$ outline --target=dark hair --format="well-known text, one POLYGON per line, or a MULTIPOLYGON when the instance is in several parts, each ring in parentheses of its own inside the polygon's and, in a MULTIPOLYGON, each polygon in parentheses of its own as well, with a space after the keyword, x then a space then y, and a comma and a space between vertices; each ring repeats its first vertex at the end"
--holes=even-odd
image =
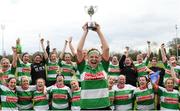
POLYGON ((64 59, 66 54, 69 54, 71 58, 73 58, 72 54, 69 52, 65 52, 63 56, 63 60, 64 59))
POLYGON ((157 61, 157 58, 155 57, 153 57, 151 61, 153 60, 157 61))
POLYGON ((146 84, 148 87, 149 79, 145 76, 142 76, 138 77, 138 86, 140 86, 139 81, 140 78, 143 77, 146 79, 146 83, 148 84, 146 84))
POLYGON ((36 85, 37 83, 37 81, 41 79, 42 81, 43 79, 44 84, 46 84, 45 80, 42 78, 38 78, 36 81, 36 85))
POLYGON ((60 74, 57 74, 56 77, 57 80, 57 77, 62 76, 64 79, 64 75, 60 74))
POLYGON ((22 54, 22 58, 27 54, 28 54, 30 53, 26 52, 22 54))
POLYGON ((16 78, 15 77, 11 77, 7 79, 8 84, 10 81, 10 80, 15 79, 16 81, 16 78))

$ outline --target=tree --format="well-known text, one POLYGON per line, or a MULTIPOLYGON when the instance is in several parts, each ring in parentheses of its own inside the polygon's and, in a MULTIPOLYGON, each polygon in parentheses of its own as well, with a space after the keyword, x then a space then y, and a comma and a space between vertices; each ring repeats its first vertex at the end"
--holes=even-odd
MULTIPOLYGON (((180 38, 173 38, 171 42, 170 40, 167 44, 170 49, 169 52, 170 55, 177 55, 177 47, 179 43, 180 45, 180 38)), ((178 48, 178 53, 180 51, 178 48)), ((179 54, 178 55, 179 57, 179 54)))

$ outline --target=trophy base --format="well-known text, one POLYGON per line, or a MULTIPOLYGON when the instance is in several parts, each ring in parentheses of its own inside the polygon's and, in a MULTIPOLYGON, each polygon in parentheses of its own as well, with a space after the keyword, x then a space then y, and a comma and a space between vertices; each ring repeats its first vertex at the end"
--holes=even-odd
POLYGON ((88 22, 88 29, 93 30, 97 29, 96 28, 95 22, 88 22))

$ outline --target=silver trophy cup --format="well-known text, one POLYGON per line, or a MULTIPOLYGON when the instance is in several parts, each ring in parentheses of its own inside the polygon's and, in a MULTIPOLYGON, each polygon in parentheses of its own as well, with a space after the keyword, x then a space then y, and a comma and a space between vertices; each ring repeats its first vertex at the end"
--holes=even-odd
POLYGON ((90 21, 88 21, 88 29, 94 30, 95 28, 95 21, 92 20, 92 16, 95 15, 93 14, 97 12, 97 6, 91 6, 93 5, 89 6, 86 6, 84 7, 86 12, 90 17, 90 21))

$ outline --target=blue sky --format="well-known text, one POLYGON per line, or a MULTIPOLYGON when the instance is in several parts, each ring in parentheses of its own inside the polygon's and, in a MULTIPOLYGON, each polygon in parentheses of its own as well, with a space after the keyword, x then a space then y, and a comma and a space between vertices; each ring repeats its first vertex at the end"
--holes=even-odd
MULTIPOLYGON (((175 37, 175 24, 180 25, 180 13, 179 15, 180 6, 179 8, 180 0, 0 0, 0 23, 5 25, 4 35, 5 39, 5 49, 7 53, 11 53, 11 46, 15 45, 15 41, 18 37, 22 40, 23 51, 27 51, 32 53, 39 50, 39 34, 41 33, 45 40, 50 40, 52 48, 56 47, 58 50, 62 50, 64 44, 64 40, 71 35, 73 38, 73 44, 75 48, 83 32, 81 27, 85 22, 89 20, 89 16, 85 13, 84 6, 93 5, 98 5, 98 10, 92 18, 101 25, 101 28, 105 36, 108 41, 111 51, 118 52, 123 52, 124 46, 129 46, 133 49, 137 50, 138 49, 144 51, 146 50, 146 42, 147 40, 158 43, 158 45, 152 47, 155 49, 162 43, 165 43, 171 40, 175 37)), ((89 48, 94 47, 100 48, 100 42, 98 38, 96 33, 89 31, 89 35, 85 44, 85 48, 89 48)), ((0 44, 2 44, 2 30, 0 30, 0 44)), ((178 32, 180 31, 178 28, 178 32)), ((0 49, 2 49, 1 45, 0 49)))

